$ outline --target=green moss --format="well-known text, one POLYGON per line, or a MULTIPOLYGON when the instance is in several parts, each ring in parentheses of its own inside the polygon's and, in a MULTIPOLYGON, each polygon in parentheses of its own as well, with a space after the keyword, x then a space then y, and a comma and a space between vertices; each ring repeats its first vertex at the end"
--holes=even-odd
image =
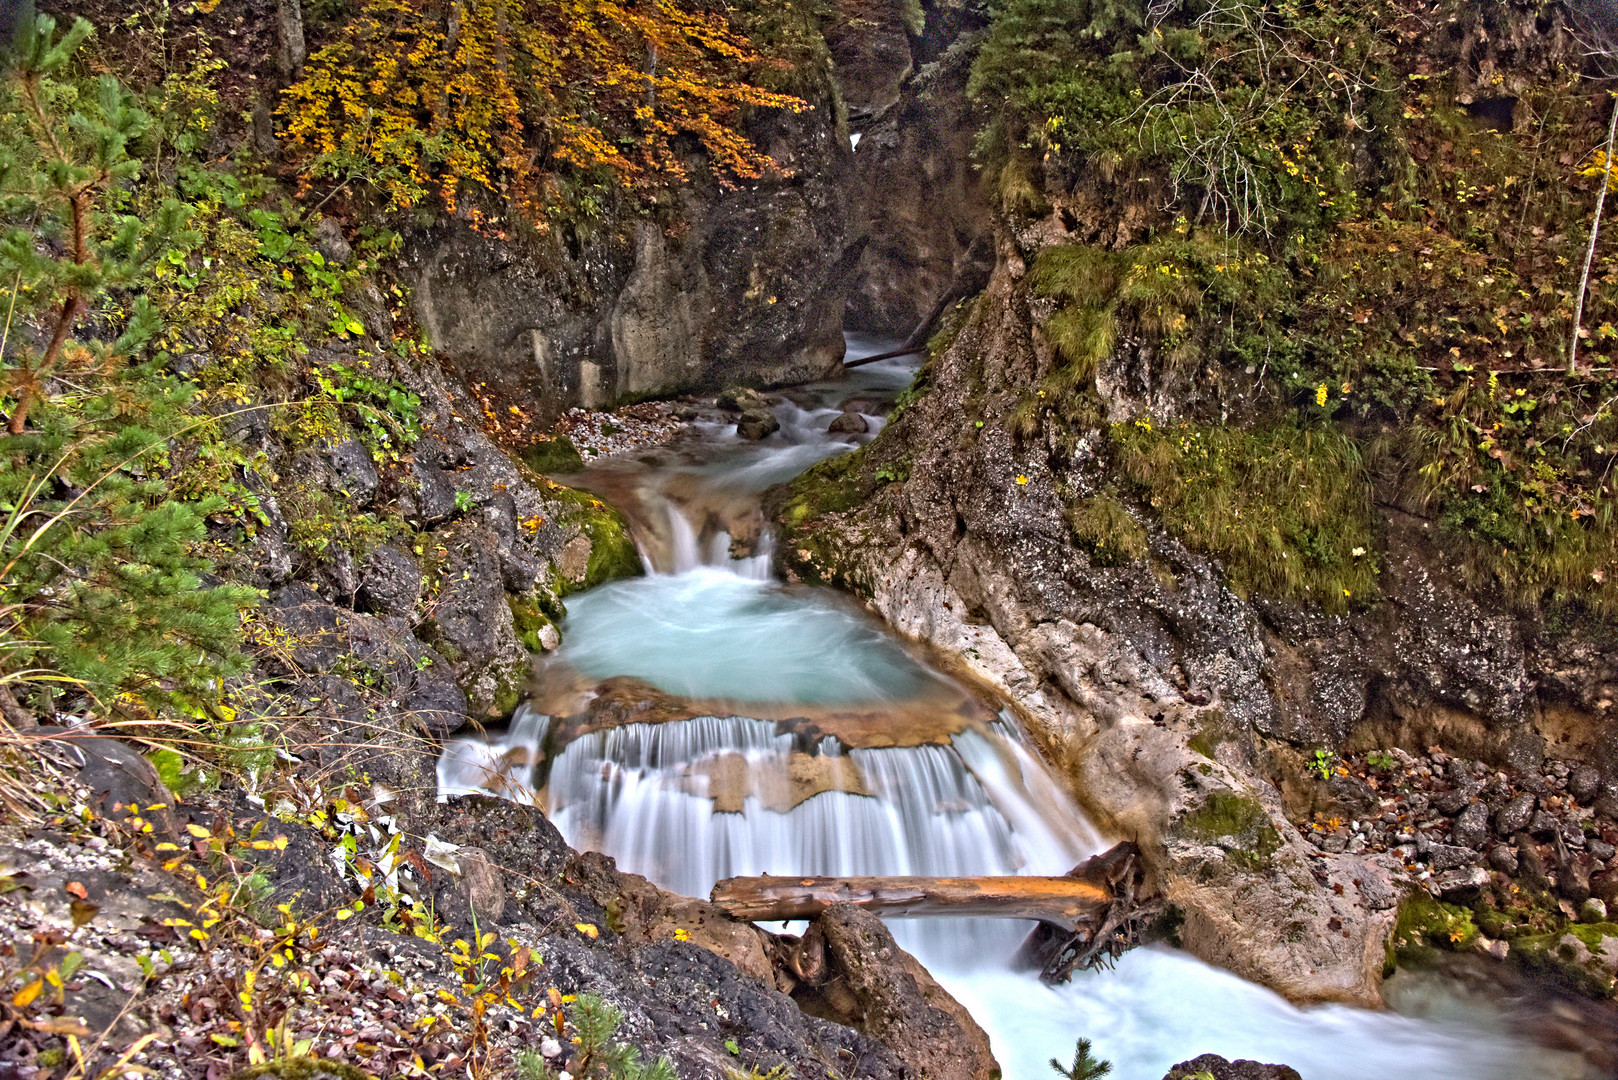
POLYGON ((1431 963, 1438 951, 1466 951, 1475 944, 1480 932, 1469 909, 1435 899, 1422 889, 1412 890, 1400 905, 1394 929, 1389 941, 1384 971, 1389 974, 1400 965, 1431 963))
POLYGON ((511 716, 527 695, 532 674, 527 664, 516 664, 494 672, 495 690, 490 706, 491 715, 506 717, 511 716))
POLYGON ((1246 867, 1255 869, 1265 867, 1281 846, 1281 838, 1263 807, 1255 798, 1223 789, 1210 792, 1201 806, 1181 817, 1179 825, 1184 834, 1207 844, 1228 837, 1236 840, 1237 848, 1227 853, 1231 860, 1246 867))
POLYGON ((583 471, 585 464, 574 443, 566 435, 538 441, 523 448, 519 454, 520 460, 537 474, 565 474, 583 471))
POLYGON ((518 638, 529 651, 537 653, 546 651, 540 639, 541 632, 547 627, 554 626, 553 622, 539 607, 535 594, 520 598, 508 594, 508 600, 518 638))
POLYGON ((557 517, 560 522, 576 526, 592 543, 583 581, 568 581, 557 575, 551 591, 554 595, 549 601, 542 591, 535 594, 535 604, 543 610, 548 604, 556 609, 545 613, 555 621, 565 613, 559 598, 624 577, 639 576, 644 570, 627 523, 619 512, 588 493, 551 483, 547 494, 570 507, 557 517))
POLYGON ((1226 730, 1226 717, 1222 711, 1215 709, 1202 714, 1197 732, 1187 741, 1190 748, 1210 760, 1215 758, 1218 746, 1228 737, 1226 730))
POLYGON ((1618 924, 1607 922, 1595 924, 1569 924, 1545 934, 1517 937, 1511 941, 1512 957, 1525 968, 1557 979, 1584 993, 1597 997, 1618 997, 1618 986, 1606 965, 1610 960, 1602 943, 1602 938, 1618 938, 1618 924))
POLYGON ((229 1080, 372 1080, 369 1074, 352 1065, 323 1058, 305 1057, 280 1058, 241 1070, 231 1076, 229 1080))
POLYGON ((589 589, 617 578, 639 576, 643 571, 643 565, 626 523, 616 512, 593 517, 584 524, 584 531, 590 537, 592 544, 583 588, 589 589))
POLYGON ((788 484, 785 497, 776 516, 790 529, 801 527, 827 514, 844 513, 857 507, 867 500, 877 487, 875 477, 868 475, 869 447, 862 447, 856 451, 818 463, 788 484))

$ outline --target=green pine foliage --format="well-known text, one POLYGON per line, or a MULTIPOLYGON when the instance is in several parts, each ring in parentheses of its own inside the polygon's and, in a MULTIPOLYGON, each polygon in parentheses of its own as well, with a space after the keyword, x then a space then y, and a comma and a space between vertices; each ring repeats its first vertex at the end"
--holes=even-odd
MULTIPOLYGON (((581 1080, 675 1080, 676 1074, 672 1064, 665 1055, 646 1062, 638 1050, 614 1038, 624 1022, 624 1013, 597 994, 580 994, 568 1016, 576 1031, 576 1054, 570 1073, 581 1080)), ((539 1054, 529 1051, 517 1055, 518 1074, 523 1080, 555 1080, 558 1072, 539 1054)))
POLYGON ((1055 1058, 1050 1059, 1049 1063, 1053 1071, 1066 1080, 1098 1080, 1112 1073, 1112 1062, 1092 1057, 1092 1040, 1082 1038, 1077 1041, 1073 1063, 1065 1067, 1055 1058))
POLYGON ((184 235, 185 210, 173 199, 142 216, 117 212, 140 168, 132 150, 151 120, 110 76, 87 83, 74 77, 70 64, 91 28, 81 20, 63 34, 43 15, 21 27, 15 47, 0 57, 5 86, 0 95, 0 301, 6 312, 3 358, 10 417, 0 449, 0 674, 45 712, 66 692, 133 715, 217 698, 221 679, 238 670, 239 610, 254 597, 250 590, 207 581, 206 519, 225 505, 216 497, 177 501, 165 474, 174 440, 208 424, 190 412, 191 388, 162 371, 168 355, 147 348, 162 327, 153 303, 128 287, 184 235))

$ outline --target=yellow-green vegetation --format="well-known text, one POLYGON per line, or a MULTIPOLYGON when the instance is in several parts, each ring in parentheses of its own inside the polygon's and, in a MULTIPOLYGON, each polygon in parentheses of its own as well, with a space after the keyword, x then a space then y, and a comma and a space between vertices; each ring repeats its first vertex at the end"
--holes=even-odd
POLYGON ((556 580, 553 586, 558 598, 623 577, 638 576, 644 569, 627 523, 619 512, 588 493, 551 484, 548 489, 550 494, 573 507, 564 514, 562 520, 578 527, 589 540, 591 545, 583 581, 556 580))
POLYGON ((1251 869, 1266 866, 1281 846, 1281 838, 1263 807, 1255 798, 1224 789, 1217 789, 1208 793, 1202 805, 1180 817, 1178 826, 1185 835, 1205 843, 1211 843, 1227 838, 1234 841, 1234 846, 1228 853, 1229 858, 1251 869))
POLYGON ((1597 997, 1618 996, 1618 982, 1611 973, 1612 954, 1618 950, 1618 922, 1572 923, 1549 933, 1533 936, 1518 936, 1512 939, 1511 947, 1519 962, 1530 968, 1571 982, 1578 989, 1597 997))
POLYGON ((1469 909, 1435 899, 1425 891, 1417 889, 1408 894, 1399 907, 1394 929, 1389 941, 1384 973, 1389 973, 1400 964, 1430 963, 1438 950, 1465 951, 1475 945, 1480 932, 1469 909))
MULTIPOLYGON (((1549 603, 1608 613, 1618 609, 1618 500, 1611 466, 1618 451, 1618 240, 1602 231, 1581 327, 1572 326, 1580 266, 1597 192, 1610 176, 1601 153, 1610 99, 1595 96, 1580 53, 1501 73, 1498 90, 1461 90, 1444 37, 1423 31, 1431 12, 1405 0, 1335 0, 1306 6, 1208 0, 1158 10, 1136 0, 1001 0, 974 66, 970 91, 993 116, 977 148, 1006 214, 1061 217, 1083 241, 1047 247, 1031 266, 1030 288, 1057 305, 1041 326, 1059 362, 1016 412, 1014 429, 1029 437, 1045 422, 1096 428, 1095 371, 1119 353, 1150 356, 1154 379, 1175 373, 1215 390, 1217 397, 1180 432, 1112 428, 1120 457, 1174 530, 1226 561, 1238 585, 1337 605, 1370 592, 1376 572, 1372 498, 1438 519, 1460 575, 1528 607, 1549 603), (1278 465, 1304 488, 1264 482, 1260 472, 1278 465), (1579 370, 1566 372, 1569 340, 1584 336, 1579 370), (1230 425, 1253 433, 1220 438, 1212 429, 1230 425)), ((1487 19, 1534 20, 1539 12, 1445 0, 1439 16, 1486 50, 1501 31, 1487 19)))
POLYGON ((1377 531, 1371 514, 1370 491, 1357 444, 1345 432, 1331 425, 1281 424, 1250 429, 1187 424, 1159 430, 1144 419, 1113 428, 1114 445, 1121 471, 1139 486, 1166 525, 1193 546, 1223 559, 1233 586, 1274 596, 1312 599, 1334 612, 1373 592, 1377 570, 1377 531))
POLYGON ((396 211, 416 207, 431 199, 478 222, 502 223, 508 215, 546 232, 557 213, 599 217, 619 186, 648 195, 687 179, 691 144, 703 149, 702 163, 726 183, 761 176, 774 163, 736 128, 743 111, 759 107, 802 109, 803 102, 748 82, 752 67, 767 63, 728 14, 663 0, 634 4, 557 5, 524 0, 469 0, 451 5, 364 0, 349 7, 332 39, 310 57, 304 78, 288 90, 284 109, 290 141, 305 156, 310 177, 369 188, 396 211))
POLYGON ((1089 553, 1093 561, 1102 566, 1113 566, 1143 558, 1147 552, 1147 533, 1113 492, 1103 491, 1091 497, 1077 500, 1069 504, 1066 511, 1067 521, 1076 542, 1089 553))

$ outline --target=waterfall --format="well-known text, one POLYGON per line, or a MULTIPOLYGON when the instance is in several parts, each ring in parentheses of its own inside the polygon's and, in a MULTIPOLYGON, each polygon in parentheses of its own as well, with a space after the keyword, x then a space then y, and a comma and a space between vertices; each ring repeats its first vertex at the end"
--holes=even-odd
MULTIPOLYGON (((881 429, 881 408, 911 377, 900 361, 862 367, 847 382, 803 389, 775 407, 782 429, 759 444, 738 440, 733 425, 711 422, 677 459, 654 468, 630 461, 599 465, 584 480, 626 512, 640 542, 648 577, 614 582, 569 599, 563 646, 539 673, 581 682, 631 676, 712 714, 601 729, 521 707, 504 733, 462 738, 447 745, 438 765, 440 797, 483 792, 542 807, 574 848, 599 850, 672 892, 705 897, 716 880, 734 875, 1061 874, 1105 845, 1065 787, 1038 757, 1010 714, 988 715, 845 596, 777 583, 770 574, 772 539, 757 512, 758 494, 881 429), (834 436, 827 427, 846 410, 866 416, 867 436, 834 436)), ((1509 1033, 1510 1019, 1486 999, 1460 999, 1446 989, 1424 1019, 1331 1006, 1298 1010, 1276 995, 1165 947, 1134 950, 1111 971, 1080 972, 1069 986, 1047 987, 1005 965, 1029 925, 1004 920, 896 919, 891 928, 989 1032, 1007 1080, 1047 1076, 1046 1059, 1070 1055, 1075 1037, 1091 1037, 1122 1080, 1158 1080, 1171 1064, 1206 1052, 1290 1063, 1310 1080, 1505 1080, 1588 1076, 1578 1056, 1543 1050, 1509 1033)), ((867 342, 866 356, 887 343, 867 342)))

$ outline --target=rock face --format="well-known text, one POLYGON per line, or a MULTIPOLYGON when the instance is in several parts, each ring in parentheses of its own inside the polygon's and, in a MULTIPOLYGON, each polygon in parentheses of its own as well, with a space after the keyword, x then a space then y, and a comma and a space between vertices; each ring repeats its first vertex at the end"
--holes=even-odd
MULTIPOLYGON (((1457 585, 1428 523, 1390 513, 1382 602, 1357 614, 1334 616, 1231 592, 1217 563, 1188 549, 1155 523, 1150 506, 1123 505, 1142 539, 1138 558, 1105 558, 1080 542, 1067 520, 1070 500, 1092 496, 1111 479, 1102 437, 1082 431, 1027 431, 1014 413, 1052 369, 1053 353, 1039 326, 1046 313, 1025 283, 1027 264, 1060 225, 1053 219, 1029 235, 1000 234, 998 267, 947 349, 925 369, 926 393, 905 409, 863 456, 811 471, 778 500, 784 563, 801 578, 839 583, 863 595, 899 631, 942 647, 1016 702, 1031 730, 1100 822, 1140 845, 1165 894, 1184 913, 1183 942, 1198 955, 1298 999, 1375 1003, 1393 911, 1410 880, 1398 854, 1351 848, 1349 836, 1313 848, 1287 820, 1287 803, 1300 786, 1369 811, 1376 806, 1306 777, 1304 759, 1320 747, 1441 744, 1455 753, 1527 771, 1538 766, 1550 737, 1612 781, 1618 773, 1603 754, 1599 723, 1573 703, 1587 701, 1597 714, 1611 706, 1611 665, 1577 624, 1554 635, 1457 585)), ((1455 900, 1475 895, 1488 878, 1475 842, 1483 819, 1503 838, 1533 827, 1532 805, 1473 809, 1460 829, 1465 855, 1440 852, 1432 886, 1455 900)), ((1122 349, 1097 375, 1109 421, 1190 407, 1195 389, 1154 384, 1122 349)), ((1458 815, 1475 797, 1454 792, 1458 815)))
MULTIPOLYGON (((431 819, 418 823, 453 844, 476 845, 479 863, 499 868, 507 883, 503 927, 547 928, 534 944, 552 978, 581 992, 598 992, 627 1015, 619 1037, 653 1054, 668 1053, 680 1076, 724 1078, 732 1075, 737 1054, 761 1073, 786 1065, 797 1075, 836 1074, 897 1080, 918 1076, 983 1078, 996 1071, 986 1038, 961 1008, 894 941, 881 922, 861 911, 827 929, 826 942, 860 1007, 854 1015, 829 1020, 805 1013, 782 989, 770 957, 779 950, 772 935, 731 919, 707 902, 667 894, 638 876, 620 873, 610 858, 597 854, 575 855, 541 813, 511 804, 473 798, 426 811, 431 819), (598 929, 598 937, 583 936, 570 928, 582 923, 598 929)), ((445 883, 443 889, 465 891, 463 884, 445 883)))
POLYGON ((435 348, 455 358, 461 376, 503 402, 517 403, 538 419, 549 419, 568 407, 741 383, 765 386, 807 381, 834 372, 843 355, 842 316, 860 242, 859 223, 847 214, 851 154, 832 105, 828 99, 799 114, 762 111, 747 132, 780 166, 783 174, 728 191, 713 184, 687 191, 678 205, 657 221, 641 218, 627 206, 589 233, 517 240, 493 239, 459 224, 415 238, 406 260, 417 315, 435 348))
POLYGON ((850 124, 861 136, 853 158, 870 241, 861 257, 846 316, 848 328, 905 338, 933 315, 942 301, 968 297, 983 287, 994 261, 988 199, 980 173, 972 164, 972 146, 984 118, 967 103, 964 90, 971 56, 966 50, 944 51, 957 36, 972 29, 978 16, 961 3, 930 4, 921 32, 899 49, 907 29, 894 12, 874 22, 856 43, 830 35, 840 82, 852 86, 850 124))

